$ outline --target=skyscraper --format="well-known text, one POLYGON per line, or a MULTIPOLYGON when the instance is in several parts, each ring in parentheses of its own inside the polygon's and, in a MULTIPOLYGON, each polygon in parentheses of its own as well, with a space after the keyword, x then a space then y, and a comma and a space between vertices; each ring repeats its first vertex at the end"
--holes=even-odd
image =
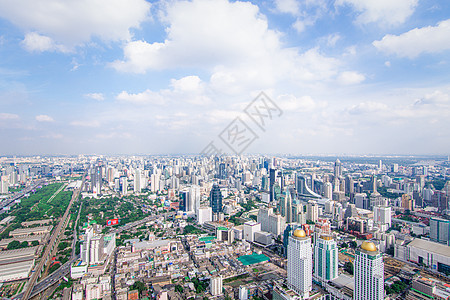
POLYGON ((278 170, 270 168, 269 181, 270 202, 274 201, 274 187, 277 176, 277 171, 278 170))
POLYGON ((334 165, 334 174, 335 178, 338 178, 342 176, 342 165, 339 159, 337 159, 334 165))
POLYGON ((327 281, 335 279, 338 277, 338 253, 337 244, 331 235, 326 234, 322 234, 315 243, 314 250, 314 274, 316 278, 321 281, 327 281))
POLYGON ((288 274, 288 283, 289 287, 297 292, 303 298, 309 297, 309 293, 312 289, 312 249, 310 237, 307 237, 305 231, 301 229, 296 229, 291 237, 289 237, 288 250, 287 256, 288 262, 287 270, 288 274))
POLYGON ((217 213, 222 212, 222 196, 221 191, 219 185, 215 184, 214 184, 210 193, 210 205, 212 209, 213 213, 217 213))
POLYGON ((441 243, 450 246, 450 220, 447 220, 439 218, 431 218, 430 221, 430 239, 435 242, 441 243))
POLYGON ((364 241, 360 247, 356 251, 354 274, 355 289, 354 294, 354 300, 380 300, 384 299, 384 267, 382 255, 377 249, 374 243, 369 241, 364 241))

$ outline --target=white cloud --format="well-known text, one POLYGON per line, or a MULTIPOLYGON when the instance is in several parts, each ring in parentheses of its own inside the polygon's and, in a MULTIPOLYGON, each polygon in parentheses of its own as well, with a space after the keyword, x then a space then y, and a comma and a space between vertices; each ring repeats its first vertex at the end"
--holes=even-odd
POLYGON ((297 0, 275 0, 275 7, 278 12, 285 13, 289 13, 295 15, 299 13, 300 7, 300 6, 297 0))
POLYGON ((158 93, 152 91, 148 89, 143 92, 134 94, 123 91, 119 94, 116 97, 117 100, 138 104, 156 104, 161 105, 165 103, 165 99, 158 93))
POLYGON ((416 28, 400 35, 385 35, 382 40, 374 41, 373 44, 377 49, 388 54, 393 54, 402 57, 414 58, 424 53, 439 53, 450 49, 450 19, 438 23, 438 26, 429 26, 421 28, 416 28))
POLYGON ((54 120, 53 118, 47 115, 38 115, 34 118, 39 122, 53 122, 54 120))
POLYGON ((346 5, 351 5, 359 14, 356 20, 356 22, 361 24, 378 23, 383 26, 387 25, 392 26, 399 25, 405 22, 407 18, 412 15, 418 3, 418 0, 337 0, 335 4, 339 6, 346 5))
POLYGON ((356 84, 360 83, 365 80, 365 76, 364 75, 357 72, 351 71, 345 71, 347 72, 343 72, 338 76, 337 80, 340 84, 347 85, 356 84))
MULTIPOLYGON (((4 18, 26 31, 33 31, 40 34, 41 49, 49 46, 49 40, 44 40, 42 36, 47 37, 59 44, 70 48, 87 42, 94 37, 107 41, 127 40, 131 38, 130 28, 139 28, 141 23, 148 18, 150 3, 144 0, 71 0, 67 1, 51 0, 15 0, 13 1, 0 1, 0 17, 4 18)), ((29 44, 30 37, 26 38, 24 43, 29 44)), ((45 50, 55 51, 54 47, 45 50)))
POLYGON ((89 93, 84 95, 85 97, 93 99, 99 101, 103 101, 105 98, 103 94, 101 93, 89 93))
POLYGON ((198 76, 187 76, 180 79, 172 79, 170 85, 171 89, 162 89, 158 91, 153 91, 148 89, 143 92, 134 94, 123 91, 115 97, 118 100, 138 104, 153 104, 162 105, 169 102, 174 103, 179 103, 186 102, 191 104, 202 105, 207 104, 211 102, 210 98, 206 95, 205 84, 198 76))
POLYGON ((63 52, 70 52, 67 48, 61 45, 56 44, 51 38, 43 35, 41 35, 35 32, 31 32, 26 34, 22 44, 27 51, 34 52, 42 52, 46 51, 63 52))
POLYGON ((348 109, 348 112, 353 115, 358 115, 377 112, 384 111, 385 111, 389 108, 386 104, 378 102, 363 102, 352 106, 348 109))
MULTIPOLYGON (((167 35, 164 41, 151 43, 142 40, 129 42, 124 48, 124 59, 110 63, 112 67, 121 72, 142 73, 153 70, 173 69, 191 67, 209 72, 210 80, 199 84, 199 80, 194 77, 184 79, 188 85, 192 85, 198 91, 186 97, 187 91, 178 91, 176 86, 172 85, 170 91, 147 91, 137 94, 122 93, 117 99, 139 103, 162 103, 158 95, 162 95, 166 99, 170 93, 179 92, 179 99, 196 104, 202 103, 205 99, 197 96, 217 92, 230 95, 248 93, 257 90, 269 90, 279 83, 289 83, 300 86, 306 82, 317 85, 322 81, 334 81, 339 73, 343 63, 338 59, 324 55, 318 47, 301 51, 297 48, 283 47, 280 33, 269 28, 266 17, 259 12, 259 7, 248 2, 220 0, 215 1, 203 0, 169 2, 164 9, 164 21, 168 24, 166 29, 167 35)), ((334 35, 329 38, 329 44, 335 43, 340 36, 334 35)), ((307 5, 313 5, 314 1, 309 1, 307 5)), ((316 5, 322 7, 322 0, 316 5)))
POLYGON ((235 2, 231 3, 226 0, 209 1, 205 0, 195 0, 191 2, 179 1, 168 5, 165 20, 170 24, 166 29, 168 34, 164 43, 148 43, 144 41, 135 41, 128 43, 124 49, 124 60, 115 62, 111 65, 118 70, 126 72, 144 73, 148 70, 200 65, 207 68, 211 68, 217 65, 232 64, 236 65, 244 63, 248 60, 252 61, 266 59, 268 54, 277 51, 280 45, 279 38, 279 33, 268 29, 268 24, 266 18, 260 14, 257 6, 247 2, 235 2))
POLYGON ((15 120, 19 119, 19 116, 17 114, 5 113, 0 113, 0 120, 15 120))
POLYGON ((296 97, 293 95, 281 95, 277 97, 277 101, 276 102, 283 111, 298 111, 303 112, 312 111, 317 106, 315 101, 309 96, 296 97))

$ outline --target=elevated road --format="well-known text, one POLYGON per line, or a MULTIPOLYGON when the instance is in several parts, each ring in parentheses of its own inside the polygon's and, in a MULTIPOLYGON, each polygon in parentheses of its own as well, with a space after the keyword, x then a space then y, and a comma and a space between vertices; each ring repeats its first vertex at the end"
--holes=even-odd
MULTIPOLYGON (((83 178, 81 188, 74 191, 72 198, 66 210, 57 227, 53 233, 47 246, 46 246, 44 254, 39 262, 26 286, 25 290, 21 299, 25 300, 29 299, 32 293, 38 279, 42 273, 46 264, 50 259, 51 254, 56 245, 56 242, 58 239, 61 231, 67 226, 70 210, 74 202, 78 197, 80 193, 81 189, 84 185, 84 175, 83 178)), ((70 264, 69 269, 70 271, 70 264)))

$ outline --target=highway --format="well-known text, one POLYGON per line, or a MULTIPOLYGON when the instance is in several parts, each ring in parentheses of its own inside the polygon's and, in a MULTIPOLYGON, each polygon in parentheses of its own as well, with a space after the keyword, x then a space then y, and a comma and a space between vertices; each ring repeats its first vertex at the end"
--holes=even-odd
POLYGON ((131 228, 136 227, 144 223, 151 221, 160 217, 164 217, 164 218, 172 216, 176 215, 175 214, 175 212, 167 212, 160 215, 154 215, 148 216, 140 220, 130 223, 127 224, 117 228, 111 231, 113 233, 119 233, 123 231, 128 230, 131 228))
MULTIPOLYGON (((77 256, 68 261, 57 270, 35 285, 31 293, 29 298, 31 298, 38 294, 42 292, 52 285, 58 282, 65 276, 68 276, 70 272, 70 266, 77 260, 79 256, 77 256)), ((23 292, 19 294, 18 294, 11 299, 17 300, 21 299, 23 296, 23 292)))
POLYGON ((55 246, 57 240, 62 229, 66 227, 67 223, 67 219, 69 216, 70 210, 72 206, 74 201, 77 199, 84 184, 84 175, 83 177, 82 184, 80 188, 73 192, 72 198, 66 210, 57 227, 51 237, 50 241, 45 250, 44 254, 41 258, 40 262, 35 268, 32 274, 30 279, 27 284, 25 290, 21 299, 25 300, 29 299, 34 289, 36 283, 46 263, 50 260, 50 256, 52 251, 55 246))
POLYGON ((31 192, 34 189, 36 189, 36 187, 45 183, 45 179, 39 179, 33 184, 26 188, 20 192, 13 195, 12 198, 5 200, 4 201, 0 203, 0 214, 4 212, 3 209, 5 207, 13 203, 17 200, 21 198, 26 194, 31 192))

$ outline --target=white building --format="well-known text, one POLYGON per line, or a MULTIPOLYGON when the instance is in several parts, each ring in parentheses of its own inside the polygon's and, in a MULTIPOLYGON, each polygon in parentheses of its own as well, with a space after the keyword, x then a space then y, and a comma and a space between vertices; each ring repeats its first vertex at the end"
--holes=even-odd
POLYGON ((307 206, 307 220, 315 222, 318 220, 319 212, 319 208, 317 202, 313 200, 309 200, 307 206))
POLYGON ((391 207, 385 206, 375 206, 373 207, 374 217, 374 222, 377 227, 381 229, 379 230, 386 231, 390 226, 391 228, 391 207))
POLYGON ((331 183, 329 182, 325 182, 324 185, 324 197, 331 200, 332 198, 333 188, 331 183))
POLYGON ((373 242, 364 241, 360 247, 356 251, 354 270, 354 279, 355 283, 354 298, 356 300, 380 300, 384 299, 384 265, 382 255, 378 250, 373 242))
POLYGON ((215 296, 223 294, 222 293, 223 288, 222 285, 222 277, 220 276, 216 277, 211 278, 210 285, 210 291, 211 295, 215 296))
POLYGON ((296 229, 293 234, 289 239, 287 255, 288 261, 287 271, 288 275, 288 283, 289 287, 297 292, 301 297, 305 298, 309 297, 309 294, 312 289, 312 252, 311 239, 306 234, 304 230, 296 229))
POLYGON ((273 213, 273 208, 261 208, 258 212, 257 221, 262 224, 261 225, 261 230, 264 231, 269 232, 275 235, 276 236, 278 236, 283 233, 286 226, 286 224, 285 220, 281 215, 273 213))
POLYGON ((321 281, 326 282, 336 279, 338 276, 338 250, 336 242, 331 235, 323 234, 315 241, 314 250, 314 274, 315 278, 321 281))
POLYGON ((248 289, 246 287, 242 286, 240 286, 239 289, 239 300, 247 300, 248 298, 248 289))
POLYGON ((198 209, 197 218, 198 224, 203 224, 203 223, 212 221, 212 208, 210 207, 201 207, 198 209))
POLYGON ((243 228, 244 240, 251 242, 255 241, 254 240, 254 236, 255 232, 260 232, 261 230, 261 223, 258 223, 253 221, 249 221, 249 222, 244 223, 243 228))

